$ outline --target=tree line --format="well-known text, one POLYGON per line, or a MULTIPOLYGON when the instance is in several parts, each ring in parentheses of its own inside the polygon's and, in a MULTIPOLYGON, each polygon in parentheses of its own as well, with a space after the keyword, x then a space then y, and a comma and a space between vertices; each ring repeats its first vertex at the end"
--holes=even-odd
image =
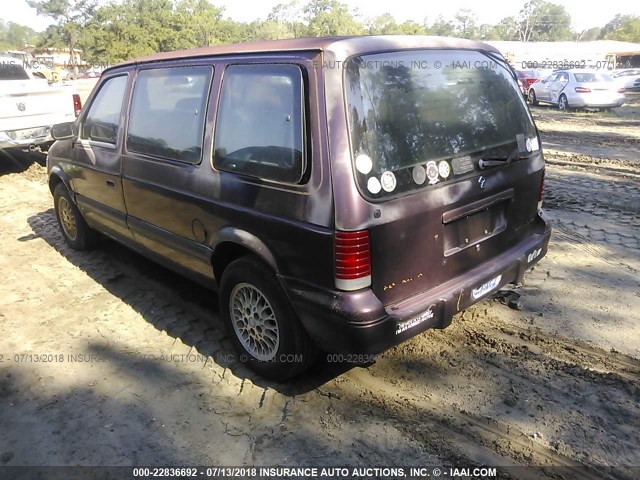
POLYGON ((150 53, 229 43, 286 38, 342 35, 399 34, 438 35, 483 40, 554 41, 572 40, 577 41, 604 39, 640 42, 640 16, 616 14, 605 26, 578 32, 571 29, 571 17, 563 6, 542 0, 531 0, 525 3, 517 16, 506 17, 496 24, 480 24, 472 10, 461 10, 450 19, 439 17, 432 20, 398 22, 390 13, 371 18, 363 18, 339 0, 311 0, 304 4, 294 0, 276 5, 265 20, 256 20, 249 23, 237 22, 224 16, 224 10, 208 0, 121 0, 99 5, 97 0, 27 0, 28 4, 37 10, 38 14, 51 18, 54 23, 43 32, 37 32, 29 27, 15 23, 0 21, 0 50, 20 49, 26 44, 34 44, 39 47, 53 47, 83 50, 83 60, 111 64, 150 53))

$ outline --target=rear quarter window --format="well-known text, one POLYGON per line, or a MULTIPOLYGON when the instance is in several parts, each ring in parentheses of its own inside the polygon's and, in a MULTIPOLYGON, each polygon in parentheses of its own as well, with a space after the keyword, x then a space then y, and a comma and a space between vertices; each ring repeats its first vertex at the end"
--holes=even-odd
POLYGON ((612 78, 606 74, 594 73, 574 73, 575 78, 578 83, 606 82, 611 82, 612 78))
POLYGON ((214 144, 214 156, 213 163, 216 169, 274 181, 294 184, 301 182, 305 169, 303 88, 302 73, 299 67, 294 65, 262 65, 231 65, 226 68, 221 91, 214 144))

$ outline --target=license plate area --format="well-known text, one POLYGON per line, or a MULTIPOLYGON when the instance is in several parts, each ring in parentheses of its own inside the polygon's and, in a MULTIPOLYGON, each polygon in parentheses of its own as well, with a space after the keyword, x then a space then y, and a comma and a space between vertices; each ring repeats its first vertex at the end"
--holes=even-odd
POLYGON ((449 256, 482 242, 506 230, 508 209, 513 192, 509 191, 480 203, 475 203, 448 213, 443 216, 444 227, 443 232, 443 239, 444 255, 449 256))
POLYGON ((19 130, 9 131, 6 132, 11 139, 15 141, 21 141, 46 137, 49 136, 50 128, 45 126, 46 127, 38 127, 19 130))

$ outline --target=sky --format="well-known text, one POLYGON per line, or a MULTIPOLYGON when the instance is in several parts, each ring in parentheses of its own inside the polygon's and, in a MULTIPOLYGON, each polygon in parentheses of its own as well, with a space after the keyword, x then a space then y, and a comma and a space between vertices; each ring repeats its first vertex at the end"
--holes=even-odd
MULTIPOLYGON (((479 23, 495 24, 506 16, 516 16, 526 0, 490 0, 489 2, 476 0, 452 0, 436 2, 413 0, 340 0, 348 5, 352 11, 356 10, 363 18, 374 17, 389 12, 399 23, 410 19, 422 24, 425 18, 430 25, 440 14, 446 19, 451 19, 459 9, 471 9, 476 15, 479 23)), ((579 31, 593 27, 602 27, 618 13, 640 15, 640 2, 636 0, 611 0, 590 2, 586 0, 549 0, 553 3, 563 5, 571 16, 574 30, 579 31)), ((274 6, 288 0, 211 0, 214 5, 224 7, 225 15, 237 21, 248 22, 258 19, 265 19, 274 6)), ((25 0, 0 0, 0 19, 27 25, 38 31, 43 30, 50 24, 50 20, 37 15, 35 10, 29 7, 25 0)), ((102 4, 108 0, 100 0, 102 4)))

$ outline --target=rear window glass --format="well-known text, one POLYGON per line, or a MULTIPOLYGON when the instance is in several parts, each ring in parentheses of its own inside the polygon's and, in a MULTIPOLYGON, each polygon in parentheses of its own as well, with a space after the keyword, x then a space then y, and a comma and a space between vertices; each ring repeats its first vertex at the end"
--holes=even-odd
POLYGON ((226 68, 221 92, 214 145, 214 164, 217 169, 285 183, 299 183, 302 179, 305 169, 303 146, 304 142, 304 118, 302 73, 299 67, 294 65, 233 65, 226 68))
POLYGON ((18 61, 6 60, 0 60, 0 80, 28 80, 29 76, 25 69, 20 65, 18 61))
POLYGON ((136 80, 130 114, 127 141, 127 147, 129 151, 197 164, 201 160, 206 107, 213 68, 205 66, 197 67, 179 67, 144 70, 139 72, 136 80))
POLYGON ((535 128, 523 97, 511 72, 500 58, 494 59, 476 51, 404 51, 355 57, 348 61, 346 67, 346 92, 352 152, 357 180, 361 190, 366 196, 376 198, 414 190, 474 170, 475 155, 485 155, 495 158, 507 158, 528 139, 536 138, 535 128), (438 163, 434 173, 434 161, 438 163))
POLYGON ((606 82, 610 82, 613 81, 611 77, 605 74, 595 73, 573 73, 578 83, 606 82))

